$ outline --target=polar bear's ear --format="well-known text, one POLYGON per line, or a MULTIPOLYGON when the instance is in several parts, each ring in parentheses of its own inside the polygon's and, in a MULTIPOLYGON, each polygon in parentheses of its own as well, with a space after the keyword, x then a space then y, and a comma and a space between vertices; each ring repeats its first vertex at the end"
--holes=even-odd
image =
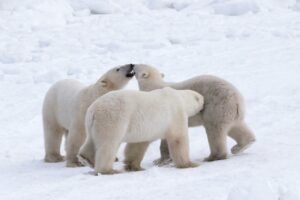
POLYGON ((198 97, 200 96, 195 96, 195 100, 199 103, 203 104, 204 102, 203 97, 202 96, 198 97))
POLYGON ((161 73, 161 77, 164 78, 165 76, 165 74, 163 73, 161 73))
POLYGON ((142 75, 143 78, 148 78, 149 77, 149 73, 147 72, 143 72, 142 75))

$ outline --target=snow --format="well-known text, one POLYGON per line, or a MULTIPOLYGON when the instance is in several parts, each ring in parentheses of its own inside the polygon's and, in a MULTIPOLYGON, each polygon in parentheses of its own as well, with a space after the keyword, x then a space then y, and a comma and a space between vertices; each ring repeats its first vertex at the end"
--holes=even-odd
MULTIPOLYGON (((165 0, 161 1, 141 0, 107 0, 103 1, 91 0, 1 0, 0 5, 0 131, 0 199, 47 199, 158 199, 253 200, 300 200, 300 194, 300 130, 299 126, 300 72, 300 0, 267 0, 263 1, 249 0, 165 0), (111 67, 127 63, 146 63, 158 67, 165 75, 166 81, 178 81, 202 74, 214 74, 232 82, 244 95, 247 107, 246 121, 256 133, 257 141, 251 148, 239 155, 233 156, 226 160, 208 163, 202 160, 210 153, 203 127, 189 129, 191 159, 201 165, 197 168, 187 169, 177 169, 172 165, 157 167, 152 164, 153 160, 159 157, 159 142, 152 143, 142 163, 146 171, 119 174, 111 176, 91 176, 89 167, 75 168, 66 168, 64 163, 49 164, 43 162, 43 133, 41 119, 41 106, 46 91, 55 81, 66 78, 78 79, 87 84, 95 82, 99 76, 111 67)), ((137 89, 137 82, 133 79, 126 89, 137 89)), ((228 150, 235 144, 228 138, 228 150)), ((123 166, 120 161, 114 166, 119 170, 123 166)), ((122 147, 117 155, 123 160, 122 147)))
POLYGON ((217 3, 213 6, 214 8, 214 12, 217 14, 221 14, 231 16, 237 16, 242 15, 248 13, 255 13, 259 12, 259 8, 257 4, 253 1, 249 0, 250 1, 244 0, 237 0, 233 1, 225 2, 221 1, 217 3))

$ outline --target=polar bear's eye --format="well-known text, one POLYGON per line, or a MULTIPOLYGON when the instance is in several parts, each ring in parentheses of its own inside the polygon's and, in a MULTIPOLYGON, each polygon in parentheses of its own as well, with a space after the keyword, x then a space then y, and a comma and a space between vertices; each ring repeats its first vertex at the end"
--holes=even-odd
POLYGON ((116 71, 118 72, 120 69, 121 68, 117 68, 116 71))

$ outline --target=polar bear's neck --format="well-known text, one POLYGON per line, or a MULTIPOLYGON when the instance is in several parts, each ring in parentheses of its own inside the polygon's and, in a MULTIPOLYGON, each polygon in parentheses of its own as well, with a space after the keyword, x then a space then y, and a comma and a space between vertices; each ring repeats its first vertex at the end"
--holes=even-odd
POLYGON ((103 95, 108 92, 109 92, 109 90, 103 87, 97 83, 93 84, 89 86, 84 90, 86 90, 86 94, 84 95, 87 95, 89 99, 93 102, 94 101, 99 97, 103 95))
POLYGON ((151 81, 151 84, 147 83, 149 82, 142 83, 144 82, 139 82, 139 89, 142 91, 149 91, 157 89, 163 88, 168 86, 167 83, 166 83, 162 81, 151 81))
POLYGON ((172 88, 181 90, 182 89, 186 89, 186 84, 183 83, 185 82, 166 82, 165 84, 170 87, 172 88))

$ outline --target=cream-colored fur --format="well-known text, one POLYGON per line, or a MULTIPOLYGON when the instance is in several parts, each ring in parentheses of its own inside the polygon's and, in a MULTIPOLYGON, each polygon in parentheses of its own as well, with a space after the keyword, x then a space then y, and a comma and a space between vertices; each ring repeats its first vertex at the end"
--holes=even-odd
MULTIPOLYGON (((161 88, 168 86, 179 90, 188 89, 193 90, 203 95, 205 104, 203 110, 193 117, 189 118, 189 126, 191 127, 203 125, 205 127, 210 148, 210 156, 205 160, 209 161, 226 159, 227 155, 227 148, 226 137, 227 135, 234 139, 237 143, 230 151, 234 154, 241 152, 251 145, 255 141, 255 137, 252 131, 248 127, 244 121, 245 110, 244 105, 244 101, 240 93, 233 85, 226 81, 215 76, 205 75, 195 77, 182 82, 174 83, 170 83, 164 82, 162 75, 158 70, 150 66, 141 64, 134 66, 135 75, 139 85, 140 90, 145 91, 150 91, 154 89, 161 88)), ((160 164, 166 161, 169 157, 168 148, 165 141, 162 141, 161 146, 161 158, 155 163, 160 164)))
POLYGON ((43 120, 44 132, 45 152, 45 156, 44 160, 47 162, 58 162, 64 160, 60 153, 60 147, 63 135, 66 135, 66 158, 68 167, 75 167, 80 165, 77 158, 77 154, 86 137, 84 121, 87 108, 91 105, 94 100, 106 93, 110 91, 120 89, 125 86, 133 75, 132 72, 132 65, 123 65, 125 66, 116 67, 110 70, 101 77, 96 83, 89 86, 86 86, 78 81, 74 80, 62 80, 53 85, 46 94, 43 105, 43 120))
POLYGON ((141 170, 140 164, 149 143, 158 139, 166 139, 170 149, 171 156, 177 167, 183 168, 196 166, 189 160, 188 131, 188 117, 192 116, 199 112, 203 106, 203 97, 199 94, 190 90, 176 90, 169 88, 165 88, 149 92, 135 91, 117 91, 106 94, 96 100, 88 109, 86 116, 86 128, 88 135, 84 144, 80 149, 78 157, 81 162, 95 168, 96 173, 109 174, 117 173, 113 168, 113 163, 120 144, 123 142, 129 143, 126 148, 125 153, 125 162, 127 170, 141 170))

